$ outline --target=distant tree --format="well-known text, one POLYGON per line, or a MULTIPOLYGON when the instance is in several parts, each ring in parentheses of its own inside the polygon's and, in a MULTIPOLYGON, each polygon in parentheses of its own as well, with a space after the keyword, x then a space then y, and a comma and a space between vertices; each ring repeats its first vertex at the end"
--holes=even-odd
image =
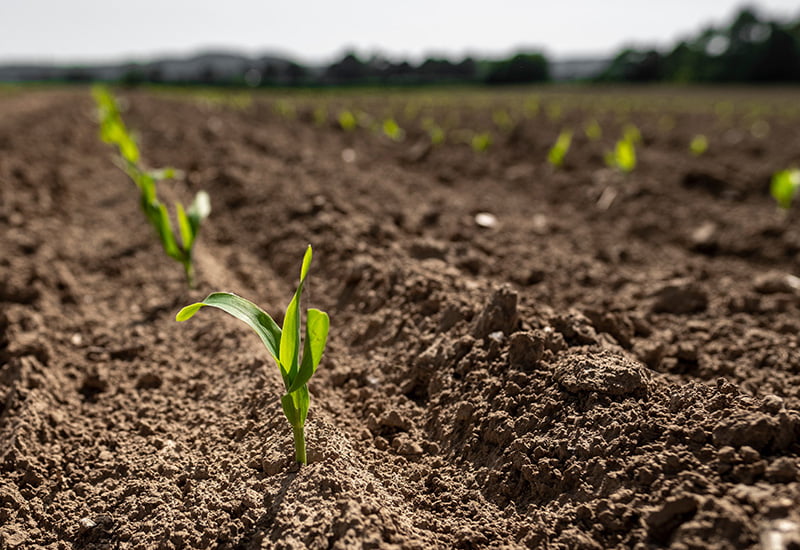
POLYGON ((508 59, 490 63, 485 81, 491 84, 510 84, 540 82, 548 80, 549 76, 549 69, 547 60, 542 54, 536 53, 519 53, 508 59))
POLYGON ((664 60, 661 54, 655 50, 640 51, 633 49, 625 49, 615 57, 603 75, 602 80, 637 82, 651 82, 661 80, 664 75, 664 60))
POLYGON ((363 79, 367 76, 366 65, 358 58, 354 52, 347 52, 341 60, 332 64, 326 69, 325 74, 326 78, 338 83, 355 82, 363 79))
POLYGON ((625 49, 618 54, 601 76, 600 80, 617 81, 644 82, 656 80, 682 82, 800 82, 800 20, 784 25, 775 22, 760 20, 754 9, 745 7, 736 13, 729 26, 723 28, 707 27, 690 40, 680 42, 665 56, 654 50, 625 49))
POLYGON ((470 80, 476 78, 477 72, 477 65, 475 61, 472 57, 467 57, 456 65, 456 71, 460 78, 470 80))
POLYGON ((779 25, 772 23, 769 28, 769 36, 757 49, 749 79, 755 82, 800 82, 800 39, 779 25))

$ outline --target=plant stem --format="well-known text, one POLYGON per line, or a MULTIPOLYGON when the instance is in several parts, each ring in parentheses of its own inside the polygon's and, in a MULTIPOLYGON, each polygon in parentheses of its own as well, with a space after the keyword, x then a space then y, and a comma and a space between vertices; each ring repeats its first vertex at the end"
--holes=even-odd
POLYGON ((306 449, 304 430, 304 425, 294 426, 292 426, 293 431, 296 461, 301 464, 307 464, 306 449))
POLYGON ((187 263, 183 263, 188 285, 190 289, 195 289, 196 287, 194 275, 194 270, 191 261, 187 263))

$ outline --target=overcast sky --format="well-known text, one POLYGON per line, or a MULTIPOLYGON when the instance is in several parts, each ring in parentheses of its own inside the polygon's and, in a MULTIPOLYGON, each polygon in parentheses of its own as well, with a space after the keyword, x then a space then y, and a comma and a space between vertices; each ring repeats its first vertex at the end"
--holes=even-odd
MULTIPOLYGON (((520 48, 543 48, 552 58, 610 54, 627 43, 665 45, 710 23, 726 23, 743 1, 730 0, 411 0, 387 2, 372 0, 185 0, 137 0, 118 3, 110 0, 0 0, 0 61, 47 61, 74 62, 128 59, 145 60, 163 54, 180 55, 201 51, 224 49, 251 54, 278 52, 306 62, 329 62, 351 47, 363 55, 378 51, 391 57, 416 59, 432 54, 458 58, 466 54, 503 55, 520 48)), ((797 0, 763 0, 749 3, 768 15, 797 17, 800 13, 797 0)))

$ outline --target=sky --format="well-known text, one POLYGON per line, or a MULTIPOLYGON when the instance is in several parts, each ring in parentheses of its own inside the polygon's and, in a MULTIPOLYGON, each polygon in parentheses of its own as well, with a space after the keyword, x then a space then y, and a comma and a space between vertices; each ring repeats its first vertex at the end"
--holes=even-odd
MULTIPOLYGON (((185 55, 202 51, 230 51, 253 55, 276 52, 310 64, 334 61, 350 48, 365 56, 378 52, 392 59, 419 60, 431 55, 448 57, 455 60, 469 54, 497 57, 522 49, 542 50, 553 59, 612 55, 623 46, 633 44, 665 47, 709 24, 727 23, 745 0, 459 0, 411 0, 384 2, 373 0, 139 0, 123 2, 108 0, 0 0, 0 62, 29 61, 71 63, 129 60, 144 61, 163 55, 185 55)), ((760 0, 747 3, 768 16, 800 17, 798 0, 760 0)))

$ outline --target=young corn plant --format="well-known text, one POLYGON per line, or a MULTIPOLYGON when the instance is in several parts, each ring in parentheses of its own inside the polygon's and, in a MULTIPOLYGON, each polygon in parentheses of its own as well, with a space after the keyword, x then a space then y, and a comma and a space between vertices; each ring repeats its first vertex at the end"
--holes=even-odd
POLYGON ((771 180, 770 192, 780 208, 786 211, 790 208, 792 203, 800 188, 800 169, 787 169, 774 174, 771 180))
POLYGON ((587 138, 591 141, 595 141, 599 140, 602 136, 602 129, 600 125, 596 119, 592 119, 585 125, 584 132, 587 138))
POLYGON ((354 131, 358 125, 358 121, 355 115, 351 111, 347 110, 342 110, 338 116, 337 121, 342 130, 349 132, 354 131))
POLYGON ((637 161, 634 143, 630 136, 625 136, 616 143, 614 151, 607 152, 605 156, 605 161, 608 166, 617 169, 626 174, 630 173, 635 169, 637 161))
POLYGON ((492 135, 488 132, 484 132, 482 133, 478 133, 473 135, 470 141, 470 144, 474 152, 479 153, 483 153, 488 150, 492 143, 492 135))
POLYGON ((689 149, 693 156, 698 157, 702 155, 707 151, 708 147, 708 141, 705 135, 701 134, 697 134, 691 141, 689 145, 689 149))
POLYGON ((222 292, 210 293, 203 301, 184 307, 176 316, 176 321, 187 321, 203 306, 211 306, 222 310, 245 323, 254 330, 280 369, 286 393, 281 398, 282 409, 292 428, 296 462, 307 465, 307 458, 304 428, 310 404, 310 397, 307 384, 317 369, 325 349, 329 328, 329 318, 326 313, 316 309, 307 309, 306 314, 305 339, 302 344, 303 352, 300 357, 300 299, 312 258, 312 247, 308 246, 303 259, 298 287, 286 310, 282 328, 264 311, 252 302, 233 294, 222 292))
POLYGON ((193 251, 202 221, 210 214, 210 199, 205 191, 198 192, 190 206, 186 208, 177 200, 175 204, 175 214, 178 225, 178 237, 174 231, 167 207, 157 197, 157 182, 176 177, 176 171, 171 168, 156 170, 146 170, 141 166, 138 146, 124 123, 114 96, 105 87, 95 87, 92 91, 100 118, 101 140, 117 147, 125 172, 136 185, 140 193, 140 206, 148 221, 155 229, 166 255, 179 262, 183 266, 188 285, 194 289, 195 281, 193 262, 193 251))
POLYGON ((382 124, 382 130, 383 134, 393 141, 397 142, 401 142, 405 137, 405 132, 398 124, 395 119, 390 117, 384 120, 382 124))
POLYGON ((563 166, 564 159, 570 147, 572 139, 572 131, 568 130, 562 130, 555 143, 548 152, 547 160, 553 167, 558 168, 563 166))

